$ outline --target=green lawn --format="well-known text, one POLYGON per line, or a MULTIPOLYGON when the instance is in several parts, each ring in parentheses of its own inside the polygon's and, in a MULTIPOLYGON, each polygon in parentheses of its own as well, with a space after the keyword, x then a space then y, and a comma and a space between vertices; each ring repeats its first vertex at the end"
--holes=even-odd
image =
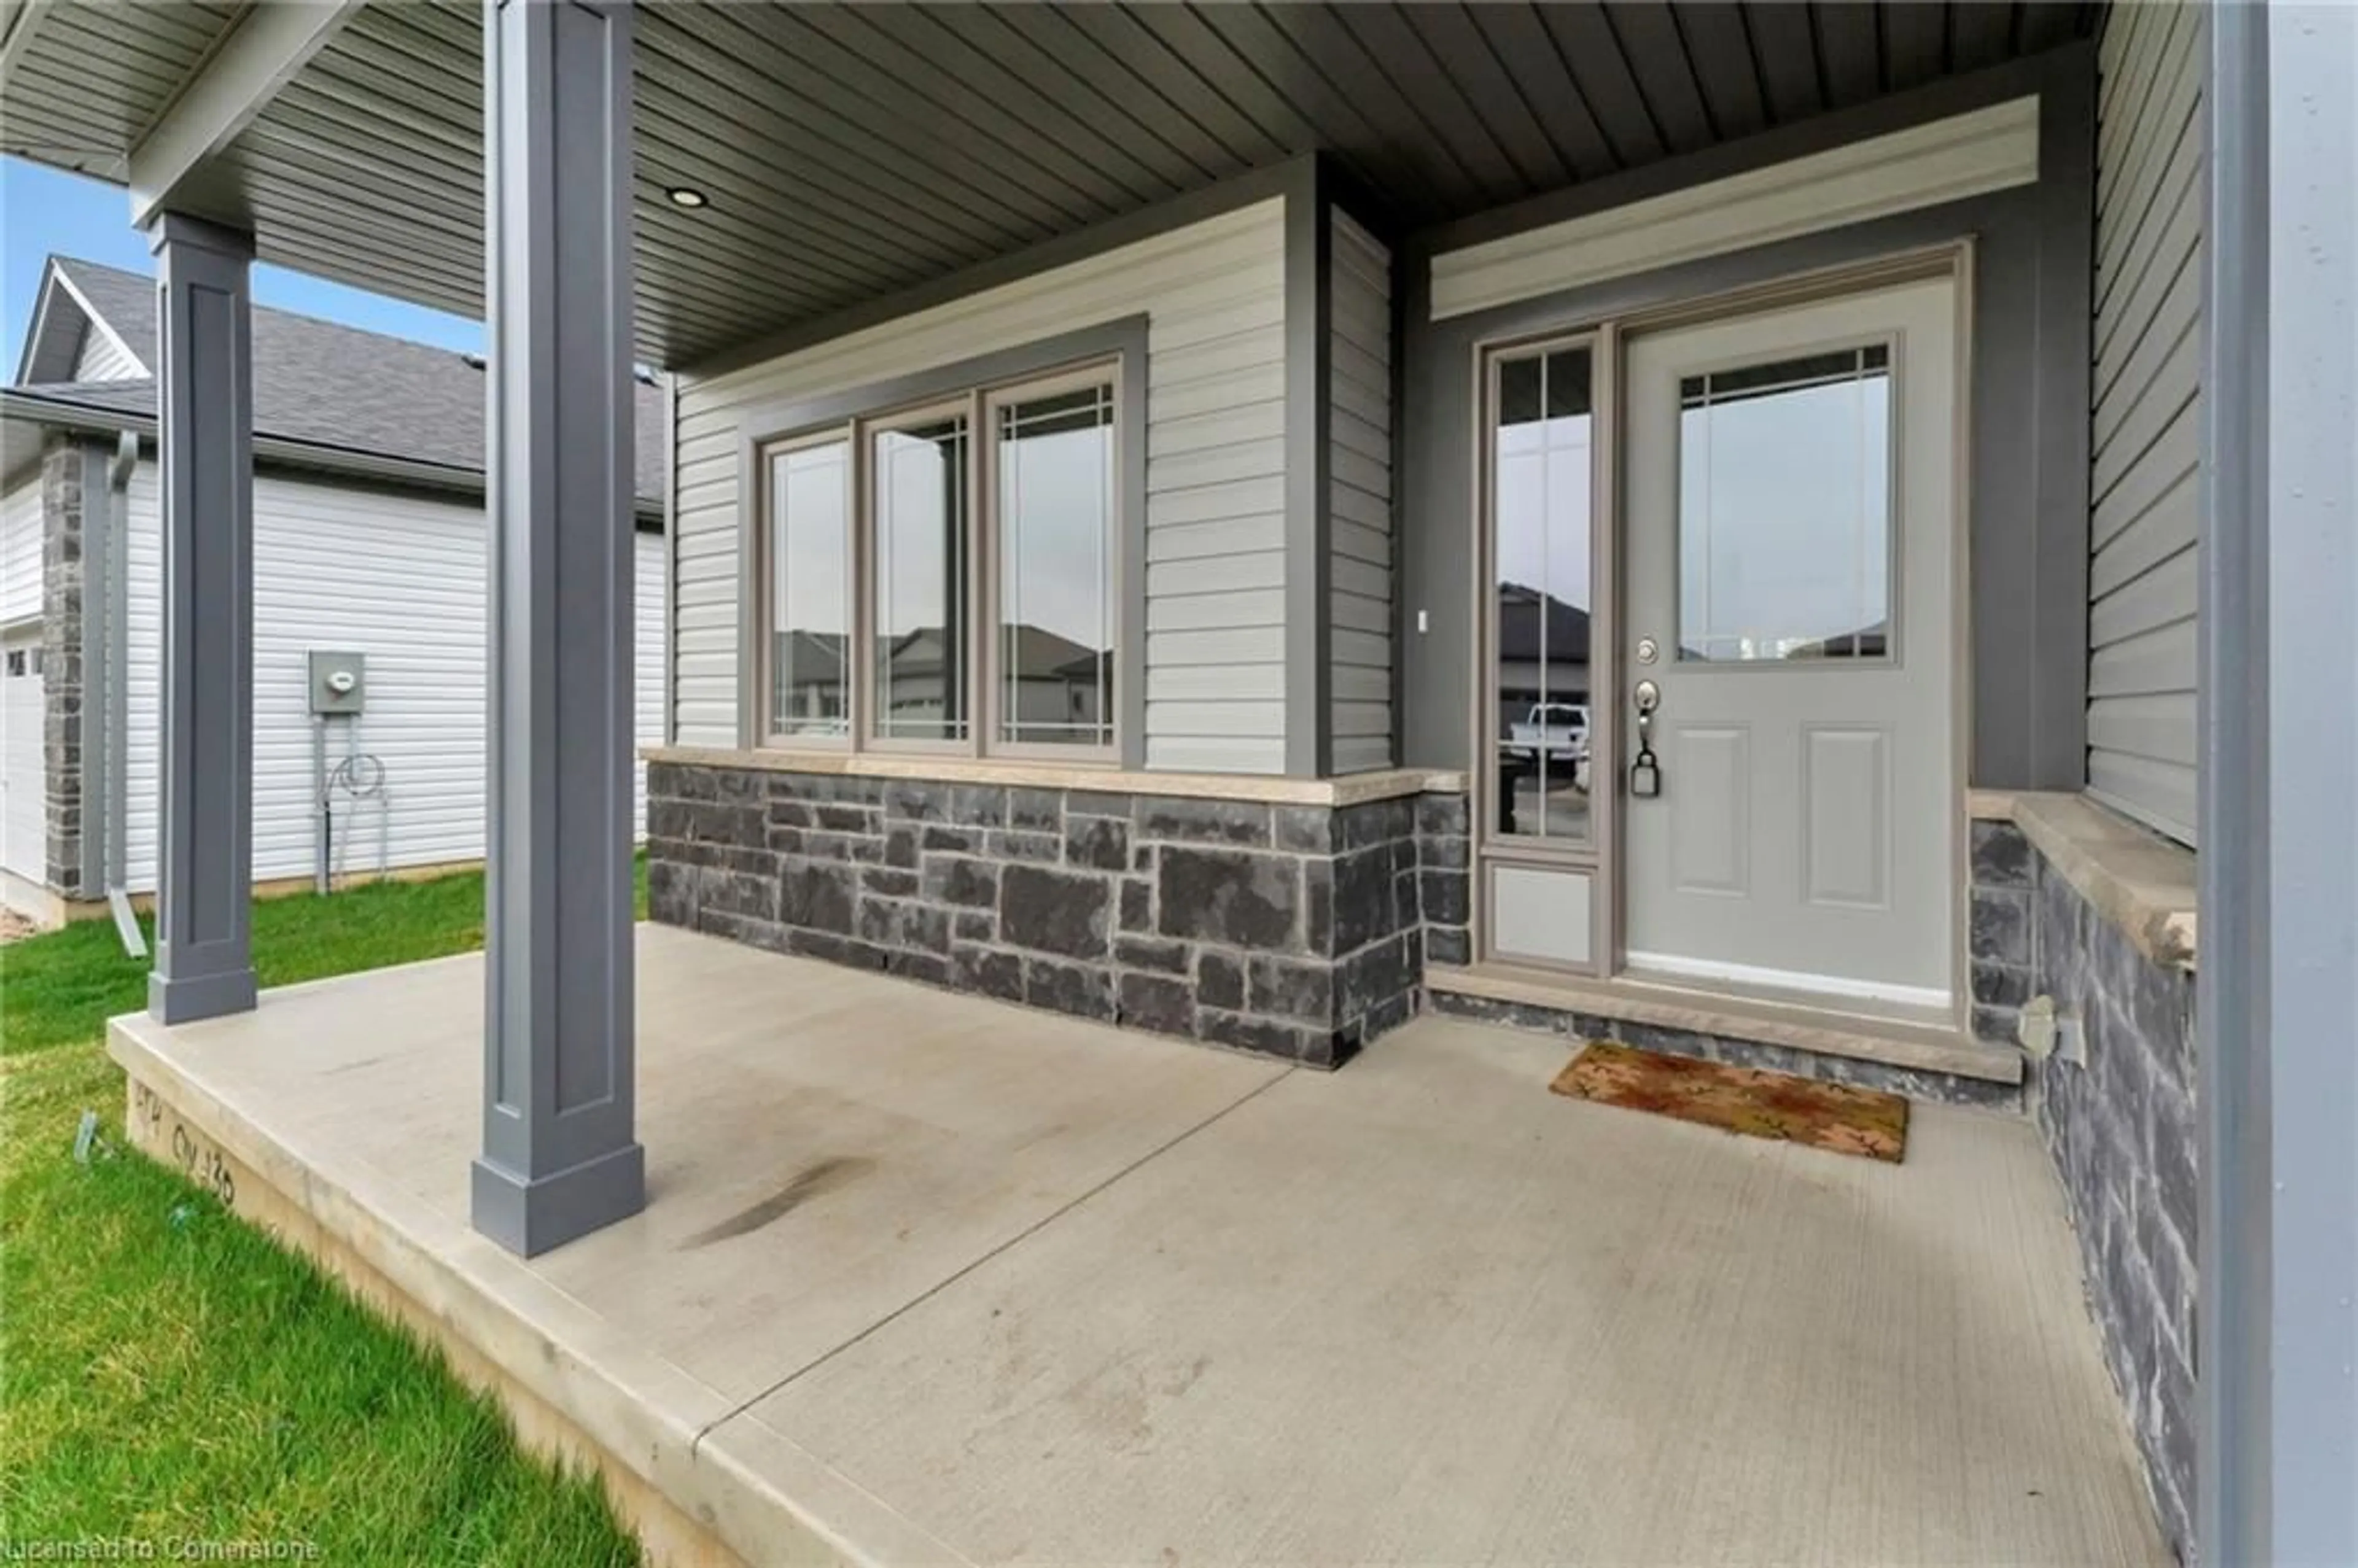
MULTIPOLYGON (((431 1350, 353 1304, 335 1284, 166 1169, 122 1147, 123 1076, 102 1053, 103 1019, 144 1004, 145 963, 124 958, 108 925, 92 922, 0 948, 0 1552, 40 1541, 126 1538, 153 1541, 160 1558, 171 1541, 297 1540, 315 1543, 320 1563, 582 1565, 636 1563, 636 1544, 614 1524, 592 1479, 562 1477, 517 1454, 495 1408, 458 1386, 431 1350), (73 1160, 75 1128, 84 1108, 99 1112, 104 1141, 87 1165, 73 1160)), ((265 986, 472 949, 481 942, 482 879, 465 875, 256 903, 254 953, 265 986)))

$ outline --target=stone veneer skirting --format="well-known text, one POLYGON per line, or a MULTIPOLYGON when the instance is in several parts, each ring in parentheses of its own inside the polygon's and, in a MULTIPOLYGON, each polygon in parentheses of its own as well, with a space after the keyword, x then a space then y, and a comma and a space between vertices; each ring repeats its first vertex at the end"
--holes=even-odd
POLYGON ((101 889, 83 886, 84 731, 83 653, 85 506, 94 499, 84 495, 85 450, 79 442, 52 431, 45 443, 41 479, 43 496, 43 588, 44 778, 47 886, 69 897, 95 897, 101 889))
POLYGON ((1428 940, 1444 955, 1464 953, 1469 904, 1466 797, 1432 792, 1332 806, 654 762, 648 772, 649 911, 655 921, 1035 1006, 1329 1067, 1417 1011, 1428 940))
POLYGON ((2090 1305, 2151 1483, 2164 1530, 2184 1561, 2190 1559, 2194 1466, 2194 1331, 2197 1162, 2194 976, 2183 966, 2147 956, 2115 920, 2098 909, 2012 822, 1978 821, 1973 833, 1973 962, 1977 1029, 2011 1035, 2018 1009, 2038 994, 2052 997, 2058 1015, 2080 1019, 2085 1033, 2085 1065, 2053 1059, 2032 1065, 2029 1106, 2054 1160, 2081 1249, 2090 1305))

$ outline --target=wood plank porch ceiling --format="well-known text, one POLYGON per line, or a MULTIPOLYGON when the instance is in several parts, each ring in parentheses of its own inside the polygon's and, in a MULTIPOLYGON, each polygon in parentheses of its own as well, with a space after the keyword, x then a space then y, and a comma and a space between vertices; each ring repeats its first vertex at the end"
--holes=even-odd
MULTIPOLYGON (((2096 7, 2076 4, 1581 3, 1541 5, 895 5, 672 4, 641 6, 638 39, 638 329, 644 358, 687 365, 716 351, 1314 149, 1328 149, 1411 226, 1447 220, 2052 47, 2092 30, 2096 7), (706 192, 708 207, 683 211, 664 196, 676 185, 706 192)), ((253 222, 265 259, 469 315, 481 308, 480 10, 466 0, 364 8, 238 138, 202 193, 214 215, 253 222)), ((238 15, 233 5, 156 7, 98 0, 53 7, 18 65, 0 132, 8 151, 119 178, 122 157, 238 15)))

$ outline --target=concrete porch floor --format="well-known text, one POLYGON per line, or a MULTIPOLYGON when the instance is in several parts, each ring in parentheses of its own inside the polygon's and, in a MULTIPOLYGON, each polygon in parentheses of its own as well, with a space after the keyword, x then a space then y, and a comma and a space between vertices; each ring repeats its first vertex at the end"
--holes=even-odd
POLYGON ((503 1391, 528 1437, 601 1459, 619 1498, 675 1556, 725 1544, 749 1562, 2137 1563, 2168 1562, 2086 1311, 2055 1180, 2027 1121, 1920 1105, 1903 1167, 1752 1141, 1549 1095, 1563 1043, 1483 1026, 1420 1019, 1333 1076, 1058 1018, 652 926, 640 928, 639 1118, 651 1192, 643 1216, 526 1263, 467 1227, 468 1163, 478 1143, 481 963, 460 957, 276 990, 251 1015, 175 1028, 118 1019, 111 1046, 132 1077, 132 1131, 448 1346, 461 1371, 503 1391))

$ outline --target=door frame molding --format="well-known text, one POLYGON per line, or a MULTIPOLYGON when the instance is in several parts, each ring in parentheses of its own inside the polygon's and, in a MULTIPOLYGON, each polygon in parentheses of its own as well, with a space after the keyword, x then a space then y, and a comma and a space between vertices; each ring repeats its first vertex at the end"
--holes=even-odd
POLYGON ((1950 282, 1955 313, 1952 445, 1951 607, 1951 772, 1948 798, 1952 931, 1951 964, 1952 1022, 1970 1025, 1970 825, 1966 817, 1974 697, 1972 629, 1972 465, 1975 241, 1968 235, 1605 315, 1581 311, 1470 343, 1467 388, 1472 399, 1469 524, 1476 566, 1470 594, 1477 652, 1466 732, 1477 798, 1469 804, 1477 895, 1469 914, 1475 959, 1497 960, 1487 895, 1487 869, 1495 862, 1585 870, 1590 874, 1592 962, 1576 971, 1611 980, 1628 970, 1623 876, 1628 844, 1618 805, 1623 770, 1621 611, 1625 599, 1626 340, 1642 334, 1695 326, 1935 278, 1950 282), (1498 712, 1491 470, 1495 362, 1518 349, 1588 339, 1595 357, 1595 403, 1592 489, 1592 609, 1590 662, 1592 850, 1571 852, 1495 843, 1487 827, 1498 764, 1488 728, 1498 712), (1595 783, 1609 762, 1613 785, 1599 793, 1595 783))

